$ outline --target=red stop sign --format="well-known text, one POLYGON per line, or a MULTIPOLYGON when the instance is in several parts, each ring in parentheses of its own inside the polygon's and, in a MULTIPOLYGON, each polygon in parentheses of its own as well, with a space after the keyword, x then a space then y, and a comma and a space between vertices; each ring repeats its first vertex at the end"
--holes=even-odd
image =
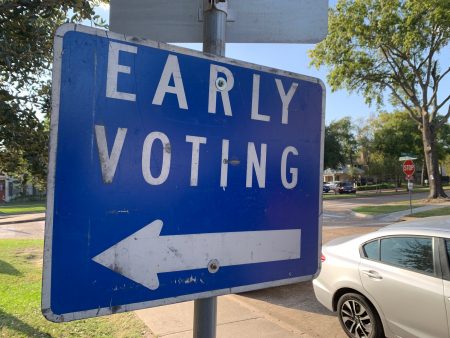
POLYGON ((415 170, 415 166, 412 160, 406 160, 403 164, 403 172, 408 176, 412 176, 414 174, 415 170))

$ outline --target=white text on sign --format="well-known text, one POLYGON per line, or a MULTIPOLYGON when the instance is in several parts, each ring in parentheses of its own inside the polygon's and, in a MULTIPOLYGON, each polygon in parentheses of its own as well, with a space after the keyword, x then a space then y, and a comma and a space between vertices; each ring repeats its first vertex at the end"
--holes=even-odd
MULTIPOLYGON (((164 184, 170 175, 172 154, 170 150, 170 139, 164 132, 155 130, 149 133, 146 137, 142 147, 142 176, 149 185, 159 185, 164 184), (152 172, 150 165, 152 156, 158 156, 162 164, 159 172, 152 172), (163 145, 154 150, 153 146, 155 142, 163 145)), ((177 56, 169 53, 152 100, 153 105, 163 105, 166 94, 175 95, 180 109, 189 110, 189 101, 184 88, 182 75, 177 56)), ((118 73, 131 74, 132 68, 119 63, 119 53, 138 54, 138 47, 110 41, 109 47, 106 86, 106 98, 136 102, 136 93, 118 91, 118 73)), ((126 139, 127 128, 117 128, 112 148, 108 148, 105 129, 105 125, 95 125, 95 133, 103 180, 106 184, 113 181, 124 143, 126 139)), ((234 87, 234 75, 227 67, 211 64, 210 69, 208 99, 208 114, 215 114, 217 109, 217 97, 220 93, 224 114, 232 118, 233 112, 229 93, 234 87), (225 85, 219 86, 217 81, 223 81, 225 85)), ((252 142, 247 142, 246 171, 246 187, 251 188, 257 185, 260 189, 266 187, 266 174, 268 146, 266 143, 256 144, 252 142), (256 183, 252 180, 256 176, 256 183)), ((298 167, 288 167, 288 158, 294 156, 299 156, 299 150, 293 146, 286 146, 279 155, 280 163, 280 180, 283 187, 287 189, 292 189, 296 187, 298 182, 298 167)), ((195 135, 186 135, 185 141, 192 144, 189 186, 196 187, 199 181, 198 177, 202 145, 206 145, 208 141, 206 137, 195 135)), ((275 83, 280 101, 280 123, 285 125, 289 124, 289 106, 298 88, 298 83, 292 82, 286 91, 281 79, 275 78, 275 83)), ((260 112, 259 107, 260 85, 261 78, 259 74, 253 74, 252 83, 251 110, 248 115, 250 119, 256 121, 271 122, 271 116, 260 112)), ((223 188, 227 187, 228 181, 228 172, 230 140, 222 138, 221 156, 220 179, 219 186, 223 188)))

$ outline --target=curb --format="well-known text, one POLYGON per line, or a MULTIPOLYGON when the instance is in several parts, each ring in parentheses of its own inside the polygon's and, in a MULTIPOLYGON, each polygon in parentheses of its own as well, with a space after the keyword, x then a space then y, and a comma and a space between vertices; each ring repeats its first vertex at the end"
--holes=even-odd
POLYGON ((5 220, 3 223, 1 218, 0 220, 0 225, 16 224, 25 223, 41 221, 45 221, 45 217, 41 217, 37 218, 24 220, 11 221, 5 220))
POLYGON ((402 218, 401 216, 400 221, 408 221, 415 220, 419 219, 417 217, 405 216, 403 217, 402 218))
POLYGON ((353 215, 358 218, 373 219, 377 218, 374 216, 376 215, 372 215, 361 213, 356 212, 352 211, 352 215, 353 215))
POLYGON ((24 216, 28 215, 39 214, 45 214, 46 212, 46 210, 42 210, 44 211, 34 211, 18 213, 6 213, 0 212, 0 220, 3 219, 14 217, 24 216))

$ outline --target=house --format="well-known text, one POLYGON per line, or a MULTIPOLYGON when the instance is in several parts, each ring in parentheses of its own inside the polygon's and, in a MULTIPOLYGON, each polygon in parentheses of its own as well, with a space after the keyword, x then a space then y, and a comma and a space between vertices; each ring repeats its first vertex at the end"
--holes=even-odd
MULTIPOLYGON (((0 173, 0 203, 5 202, 9 202, 20 195, 22 191, 22 188, 18 180, 5 174, 0 173)), ((33 195, 35 192, 33 187, 31 184, 27 184, 25 193, 28 195, 33 195)))
POLYGON ((9 202, 14 196, 14 179, 6 175, 0 173, 0 203, 3 202, 9 202))
POLYGON ((323 171, 323 182, 332 182, 341 181, 339 182, 348 181, 352 182, 355 181, 360 181, 361 177, 365 172, 365 171, 357 167, 352 167, 348 164, 346 167, 342 167, 337 169, 333 169, 329 168, 323 171))

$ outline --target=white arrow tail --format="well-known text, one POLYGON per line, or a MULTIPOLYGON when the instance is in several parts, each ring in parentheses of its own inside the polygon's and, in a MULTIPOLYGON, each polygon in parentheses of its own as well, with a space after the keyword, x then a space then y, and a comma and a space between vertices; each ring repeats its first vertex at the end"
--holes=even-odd
POLYGON ((212 261, 218 262, 219 267, 294 259, 300 258, 301 229, 215 233, 160 236, 161 229, 163 224, 161 220, 156 220, 93 258, 94 261, 152 290, 159 288, 158 273, 181 271, 204 268, 208 268, 208 264, 212 261))

